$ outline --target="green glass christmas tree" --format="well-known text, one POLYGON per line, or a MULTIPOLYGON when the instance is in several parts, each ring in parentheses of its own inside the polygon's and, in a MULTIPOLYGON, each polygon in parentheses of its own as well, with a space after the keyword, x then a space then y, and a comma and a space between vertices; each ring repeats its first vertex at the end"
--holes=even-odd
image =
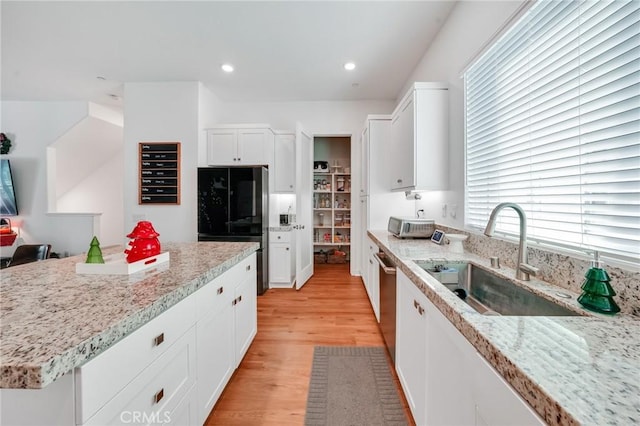
POLYGON ((582 285, 581 289, 583 290, 582 294, 578 297, 578 302, 588 309, 601 313, 614 314, 620 311, 619 307, 613 299, 616 294, 610 284, 610 278, 608 274, 602 267, 602 263, 598 258, 598 252, 596 251, 594 260, 590 268, 585 275, 586 278, 582 285))
POLYGON ((98 239, 94 236, 90 244, 90 246, 85 263, 103 264, 105 263, 103 257, 99 243, 98 239))

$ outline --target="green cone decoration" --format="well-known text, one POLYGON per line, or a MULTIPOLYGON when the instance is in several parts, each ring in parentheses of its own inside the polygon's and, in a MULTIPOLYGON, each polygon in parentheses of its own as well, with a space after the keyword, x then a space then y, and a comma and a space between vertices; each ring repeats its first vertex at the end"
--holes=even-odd
POLYGON ((90 246, 85 263, 101 264, 105 264, 99 243, 98 239, 94 236, 90 244, 90 246))
POLYGON ((578 302, 586 308, 596 312, 610 314, 614 314, 620 311, 619 307, 613 299, 616 294, 610 284, 610 278, 608 274, 602 267, 602 263, 598 259, 598 254, 596 251, 595 259, 592 263, 592 266, 585 275, 586 278, 582 285, 581 289, 583 290, 582 294, 577 298, 578 302))

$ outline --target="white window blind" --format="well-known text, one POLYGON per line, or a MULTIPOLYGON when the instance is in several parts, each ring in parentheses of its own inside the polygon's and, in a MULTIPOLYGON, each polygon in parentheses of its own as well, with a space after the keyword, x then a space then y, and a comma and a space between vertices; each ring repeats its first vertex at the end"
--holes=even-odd
MULTIPOLYGON (((556 1, 540 0, 475 63, 465 72, 466 120, 466 186, 465 221, 469 228, 484 229, 491 211, 498 203, 508 201, 520 204, 527 213, 529 239, 584 250, 596 250, 637 261, 640 253, 640 1, 556 1)), ((518 217, 510 208, 500 212, 497 231, 507 234, 518 235, 518 217)))

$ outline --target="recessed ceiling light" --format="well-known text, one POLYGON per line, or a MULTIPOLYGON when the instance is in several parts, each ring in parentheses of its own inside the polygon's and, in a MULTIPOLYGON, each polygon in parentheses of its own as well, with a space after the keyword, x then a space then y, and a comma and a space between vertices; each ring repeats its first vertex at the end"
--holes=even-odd
POLYGON ((351 62, 348 62, 344 64, 344 68, 349 71, 354 70, 356 66, 355 63, 351 62))
POLYGON ((230 64, 223 64, 221 67, 224 72, 230 73, 234 71, 234 67, 230 64))

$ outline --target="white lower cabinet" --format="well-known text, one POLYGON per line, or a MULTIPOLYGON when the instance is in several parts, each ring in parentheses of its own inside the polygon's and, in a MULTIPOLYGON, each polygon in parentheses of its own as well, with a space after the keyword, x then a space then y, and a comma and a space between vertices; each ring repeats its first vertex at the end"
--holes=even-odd
POLYGON ((427 331, 427 369, 426 382, 431 386, 427 389, 426 402, 426 424, 441 425, 475 425, 472 367, 477 352, 471 345, 439 311, 431 302, 427 301, 425 305, 428 322, 427 331))
POLYGON ((449 321, 408 278, 402 271, 397 269, 397 305, 396 370, 417 426, 430 425, 525 426, 546 424, 538 415, 449 321))
POLYGON ((473 371, 474 384, 473 388, 475 403, 475 418, 477 426, 509 426, 514 425, 525 426, 546 424, 528 404, 502 377, 480 354, 476 353, 473 371))
POLYGON ((235 292, 235 296, 232 303, 234 314, 234 335, 235 363, 234 368, 238 367, 242 359, 246 353, 257 332, 257 281, 255 257, 254 254, 252 263, 246 262, 239 265, 243 273, 235 292))
MULTIPOLYGON (((184 398, 194 385, 196 380, 195 353, 195 330, 192 326, 182 337, 146 368, 83 424, 98 426, 128 424, 134 422, 138 424, 180 424, 173 421, 172 416, 184 398)), ((114 374, 114 370, 109 373, 114 374)))
POLYGON ((367 289, 370 301, 376 318, 379 323, 380 319, 380 273, 379 264, 375 256, 378 251, 378 246, 369 239, 368 240, 368 261, 367 265, 368 269, 367 273, 368 281, 367 289))
POLYGON ((230 378, 235 368, 234 333, 234 311, 231 304, 233 294, 231 286, 226 286, 218 279, 208 285, 216 289, 216 295, 223 300, 224 305, 205 313, 197 322, 197 368, 198 374, 197 389, 198 411, 198 424, 203 424, 219 397, 230 378), (225 295, 225 287, 228 287, 225 295))
POLYGON ((295 278, 295 252, 292 239, 293 232, 279 231, 274 231, 269 233, 269 288, 292 288, 295 278))
POLYGON ((414 419, 417 425, 426 425, 425 405, 427 385, 426 380, 426 372, 427 362, 426 353, 427 321, 424 309, 427 299, 400 269, 396 269, 397 294, 396 303, 396 369, 400 382, 414 419))

